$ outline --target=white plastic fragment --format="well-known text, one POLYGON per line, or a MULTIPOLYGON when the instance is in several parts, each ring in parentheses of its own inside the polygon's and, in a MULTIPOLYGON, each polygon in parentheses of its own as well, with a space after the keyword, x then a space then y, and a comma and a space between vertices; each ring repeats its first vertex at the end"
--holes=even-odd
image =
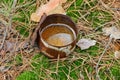
POLYGON ((83 39, 85 38, 81 39, 78 41, 77 46, 81 48, 81 50, 84 50, 90 48, 90 47, 95 45, 96 43, 96 41, 95 40, 87 39, 83 39))

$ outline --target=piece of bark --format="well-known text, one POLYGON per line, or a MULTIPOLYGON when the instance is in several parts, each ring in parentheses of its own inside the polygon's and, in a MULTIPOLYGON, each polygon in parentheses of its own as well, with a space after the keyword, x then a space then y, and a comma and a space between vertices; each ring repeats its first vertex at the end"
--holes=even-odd
POLYGON ((36 27, 32 35, 31 36, 31 42, 33 46, 37 37, 38 30, 40 30, 40 27, 43 22, 46 18, 47 15, 44 13, 40 21, 39 22, 38 26, 36 27))

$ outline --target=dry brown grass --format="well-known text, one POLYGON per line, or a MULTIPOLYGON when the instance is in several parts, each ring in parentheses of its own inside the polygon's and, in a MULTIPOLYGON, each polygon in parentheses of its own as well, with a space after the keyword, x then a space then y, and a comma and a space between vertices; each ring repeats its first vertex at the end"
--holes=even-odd
MULTIPOLYGON (((29 44, 27 44, 29 41, 29 37, 24 37, 24 36, 20 34, 19 30, 15 29, 19 26, 23 26, 28 27, 25 29, 27 33, 28 31, 30 36, 32 30, 37 24, 38 23, 31 22, 29 17, 32 12, 33 12, 35 8, 47 2, 47 0, 43 0, 29 1, 25 0, 23 3, 19 3, 15 2, 18 0, 14 0, 14 1, 11 8, 10 6, 10 2, 6 3, 3 1, 0 2, 0 12, 0 80, 15 80, 17 76, 21 74, 22 72, 31 70, 31 71, 35 72, 36 68, 32 63, 33 62, 39 63, 39 60, 43 61, 41 60, 47 59, 47 63, 50 65, 48 68, 43 67, 45 66, 40 67, 39 71, 43 71, 44 72, 39 74, 36 72, 39 77, 40 78, 46 80, 56 80, 50 75, 53 74, 59 76, 59 72, 62 72, 66 75, 67 79, 70 80, 76 80, 70 76, 71 72, 76 73, 74 74, 78 73, 77 76, 79 80, 96 80, 96 73, 98 75, 97 80, 101 80, 99 79, 103 73, 109 80, 119 80, 119 78, 115 78, 115 77, 110 74, 112 74, 110 69, 115 67, 119 68, 120 62, 118 59, 114 58, 113 54, 114 50, 112 47, 114 43, 114 40, 109 43, 109 37, 103 35, 103 34, 100 30, 101 28, 106 26, 109 27, 114 25, 120 28, 120 1, 118 0, 98 0, 96 4, 93 7, 90 3, 90 2, 94 2, 94 0, 84 0, 82 4, 83 4, 82 9, 77 9, 77 6, 74 5, 75 10, 71 10, 69 11, 73 13, 78 12, 80 16, 76 15, 77 16, 77 20, 76 22, 80 31, 80 37, 91 38, 96 40, 99 48, 97 51, 95 56, 91 55, 90 54, 90 50, 86 50, 83 52, 78 48, 75 49, 79 51, 77 51, 73 52, 73 54, 63 60, 59 60, 55 61, 51 60, 48 59, 42 55, 39 57, 38 61, 33 61, 33 56, 37 55, 39 50, 35 47, 33 47, 29 44), (94 27, 93 28, 94 25, 92 20, 87 19, 87 17, 90 13, 96 11, 104 11, 109 13, 112 17, 110 20, 102 24, 97 24, 100 26, 94 27), (63 69, 60 71, 59 67, 63 67, 66 66, 65 68, 68 69, 68 75, 63 69), (19 62, 20 61, 15 58, 19 56, 17 55, 22 55, 19 57, 23 60, 19 62), (80 65, 76 65, 75 62, 81 62, 78 60, 82 60, 80 65), (89 9, 86 9, 86 5, 88 5, 89 9), (104 55, 100 58, 102 52, 104 55), (92 71, 89 70, 89 67, 91 67, 92 71), (96 70, 95 71, 96 65, 98 65, 96 70), (15 20, 16 15, 17 16, 17 20, 15 20), (101 60, 98 62, 99 58, 101 60), (1 67, 5 67, 2 69, 1 67), (41 74, 44 76, 39 75, 41 74), (12 45, 12 47, 9 46, 12 45), (19 20, 22 19, 24 20, 19 20), (74 67, 73 69, 71 68, 74 67), (109 73, 106 72, 108 71, 109 73)), ((66 11, 71 7, 71 5, 75 3, 76 0, 71 0, 64 4, 63 5, 66 11)), ((102 13, 101 12, 97 18, 99 18, 104 19, 105 15, 104 17, 102 13)), ((42 65, 46 64, 43 62, 43 63, 40 65, 42 65)), ((91 17, 95 17, 97 16, 93 16, 91 17)))

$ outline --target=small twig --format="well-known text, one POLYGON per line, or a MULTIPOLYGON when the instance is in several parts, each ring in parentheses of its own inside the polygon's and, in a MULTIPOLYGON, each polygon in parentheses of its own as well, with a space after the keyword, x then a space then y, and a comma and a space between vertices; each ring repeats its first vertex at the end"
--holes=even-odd
POLYGON ((95 32, 106 25, 110 24, 114 24, 114 22, 112 21, 110 22, 108 22, 101 25, 94 29, 95 32))
POLYGON ((113 13, 114 16, 112 17, 114 18, 116 22, 120 22, 117 20, 119 20, 114 11, 107 5, 101 0, 99 0, 100 4, 102 4, 103 7, 112 13, 113 13))
POLYGON ((38 9, 40 5, 40 1, 38 0, 36 0, 36 6, 38 9))
POLYGON ((22 8, 29 5, 33 4, 35 1, 36 0, 32 0, 34 1, 27 3, 23 5, 17 6, 16 5, 15 10, 21 8, 22 8))
POLYGON ((110 36, 109 41, 101 55, 96 65, 96 80, 100 80, 98 67, 99 67, 100 62, 103 56, 107 50, 113 38, 111 37, 110 36))
MULTIPOLYGON (((2 43, 0 47, 0 51, 2 49, 7 35, 7 30, 8 32, 7 28, 5 28, 4 35, 2 43)), ((1 19, 0 18, 0 22, 3 24, 4 24, 5 27, 7 27, 7 22, 1 19)))
POLYGON ((14 9, 17 3, 17 0, 14 0, 12 5, 11 9, 14 9))
POLYGON ((71 80, 70 79, 71 67, 69 67, 68 75, 67 76, 67 80, 71 80))
POLYGON ((3 46, 4 45, 7 34, 7 28, 4 32, 4 36, 3 39, 1 47, 0 45, 0 50, 2 50, 3 46))
POLYGON ((91 77, 88 72, 86 68, 85 67, 85 71, 89 80, 91 80, 91 77))
POLYGON ((12 13, 14 12, 16 4, 17 4, 17 0, 14 0, 12 5, 11 10, 9 14, 9 27, 11 31, 12 27, 11 29, 12 26, 12 17, 13 17, 12 13))
POLYGON ((76 1, 74 0, 70 2, 66 7, 66 12, 68 10, 71 5, 76 1))
POLYGON ((60 55, 58 55, 56 67, 56 72, 55 70, 56 74, 58 73, 59 63, 60 59, 60 55))
MULTIPOLYGON (((3 39, 2 45, 0 46, 0 50, 3 48, 6 37, 9 35, 9 31, 12 30, 12 14, 15 8, 15 6, 17 4, 17 0, 14 0, 11 8, 11 11, 9 12, 9 20, 8 23, 4 21, 4 22, 1 20, 1 22, 3 22, 6 28, 5 28, 5 31, 4 31, 4 38, 3 39), (11 29, 9 30, 9 29, 11 29)), ((8 58, 1 61, 0 65, 2 62, 6 61, 9 57, 8 58)), ((10 56, 10 55, 9 55, 10 56)))
POLYGON ((84 77, 81 71, 80 72, 80 80, 84 80, 84 77))

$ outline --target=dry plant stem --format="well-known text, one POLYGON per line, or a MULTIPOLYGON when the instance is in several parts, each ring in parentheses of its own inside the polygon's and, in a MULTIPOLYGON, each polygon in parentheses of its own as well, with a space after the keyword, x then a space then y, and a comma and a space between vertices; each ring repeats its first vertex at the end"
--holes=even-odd
MULTIPOLYGON (((4 33, 4 36, 2 44, 0 47, 0 51, 3 47, 4 43, 7 36, 8 34, 9 36, 9 32, 7 31, 12 31, 12 14, 15 8, 16 3, 17 5, 17 0, 14 0, 12 5, 11 10, 9 14, 9 20, 8 25, 4 25, 6 26, 4 33)), ((8 58, 13 55, 9 55, 9 56, 1 61, 0 64, 7 60, 7 58, 8 58)))
POLYGON ((63 70, 62 70, 65 75, 67 78, 67 80, 74 80, 72 79, 68 79, 68 74, 63 70))
POLYGON ((17 3, 17 0, 14 0, 13 3, 11 10, 12 9, 14 9, 17 3))
POLYGON ((40 5, 40 1, 38 0, 36 0, 36 7, 38 8, 40 5))
POLYGON ((112 41, 113 38, 111 37, 110 36, 109 41, 101 55, 96 65, 96 80, 101 80, 99 75, 99 71, 98 68, 101 60, 103 56, 107 50, 109 46, 112 41))
POLYGON ((60 59, 60 55, 58 55, 56 68, 56 72, 55 72, 57 75, 58 71, 59 63, 60 59))
POLYGON ((15 9, 16 3, 17 5, 17 0, 14 0, 12 5, 11 10, 9 14, 9 29, 12 30, 11 26, 12 28, 12 21, 13 13, 15 9))
POLYGON ((114 11, 107 5, 101 0, 99 0, 103 7, 112 13, 113 13, 114 16, 113 17, 116 22, 119 22, 119 20, 114 11))
POLYGON ((67 77, 67 80, 70 80, 71 76, 70 78, 71 68, 70 66, 69 69, 67 77))
POLYGON ((1 19, 0 18, 0 22, 2 22, 6 28, 5 27, 4 35, 2 43, 0 47, 0 51, 2 49, 6 38, 8 29, 7 28, 7 22, 1 19))
POLYGON ((74 0, 69 3, 70 4, 65 5, 66 9, 66 10, 70 8, 69 7, 76 1, 74 0))
MULTIPOLYGON (((15 9, 15 7, 17 3, 17 0, 14 0, 11 8, 11 10, 9 14, 8 31, 7 31, 7 35, 9 35, 9 32, 12 31, 12 32, 16 32, 14 30, 12 30, 12 18, 13 18, 13 13, 15 9)), ((15 43, 17 43, 15 42, 15 43)), ((17 40, 16 40, 17 41, 17 40)), ((15 47, 14 47, 15 48, 15 47)), ((15 50, 15 49, 14 50, 15 50)))
POLYGON ((96 31, 103 27, 104 26, 110 24, 115 24, 115 22, 111 21, 112 22, 108 22, 97 27, 97 29, 96 27, 94 31, 96 31))
POLYGON ((31 5, 36 1, 34 0, 31 2, 29 2, 25 4, 21 5, 15 7, 15 10, 18 9, 22 8, 26 6, 31 5))
POLYGON ((4 35, 3 39, 2 44, 0 47, 0 50, 2 50, 4 44, 7 34, 7 27, 5 31, 4 30, 4 35))
POLYGON ((89 80, 91 80, 91 78, 86 68, 85 67, 85 71, 89 80))

